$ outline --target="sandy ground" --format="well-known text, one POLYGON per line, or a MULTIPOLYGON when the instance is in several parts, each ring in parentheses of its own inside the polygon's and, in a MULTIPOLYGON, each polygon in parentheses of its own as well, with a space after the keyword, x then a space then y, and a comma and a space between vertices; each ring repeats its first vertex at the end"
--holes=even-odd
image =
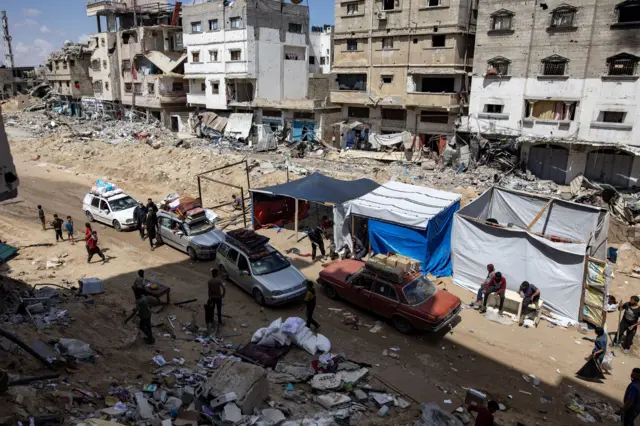
MULTIPOLYGON (((333 344, 332 351, 375 365, 372 372, 421 402, 434 402, 452 411, 462 403, 467 387, 482 390, 508 408, 495 417, 500 424, 574 425, 583 422, 565 409, 571 394, 619 404, 632 368, 638 365, 636 352, 628 355, 616 351, 614 371, 603 383, 589 383, 574 377, 592 346, 576 329, 553 327, 543 320, 537 329, 507 326, 488 321, 471 309, 464 310, 453 330, 436 335, 402 335, 385 323, 381 331, 373 334, 367 326, 354 330, 342 323, 346 313, 354 313, 369 327, 379 319, 343 301, 330 301, 320 291, 316 318, 333 344), (400 360, 381 356, 382 350, 398 346, 400 360), (535 387, 521 377, 532 373, 543 382, 535 387), (453 400, 450 406, 443 400, 453 400)), ((69 329, 51 328, 41 333, 40 338, 63 336, 85 340, 102 353, 98 364, 81 366, 74 374, 75 380, 86 380, 85 388, 104 390, 113 380, 143 383, 154 369, 150 361, 156 349, 168 356, 181 356, 190 361, 199 357, 199 344, 160 337, 154 348, 146 346, 139 337, 133 344, 124 344, 137 332, 133 323, 123 326, 124 311, 133 308, 130 286, 138 268, 171 286, 173 301, 195 298, 204 301, 211 262, 190 262, 185 254, 165 246, 151 253, 147 241, 141 241, 137 232, 120 232, 98 225, 97 229, 110 260, 105 266, 99 263, 87 264, 84 245, 64 242, 49 248, 27 248, 11 264, 12 276, 30 283, 61 283, 94 276, 105 280, 106 293, 95 298, 95 305, 73 301, 68 305, 75 324, 69 329), (49 258, 67 253, 65 265, 55 271, 38 269, 49 258)), ((171 178, 173 171, 152 166, 159 152, 147 146, 134 147, 141 152, 127 154, 122 147, 99 143, 85 146, 82 151, 39 140, 17 141, 21 136, 9 134, 21 182, 19 199, 0 205, 0 238, 18 246, 55 241, 53 230, 41 231, 35 205, 42 204, 48 218, 54 213, 75 218, 76 228, 83 229, 82 197, 96 178, 110 178, 138 199, 159 198, 170 191, 193 189, 195 179, 184 174, 171 178), (77 155, 86 150, 92 151, 88 159, 77 155), (170 177, 159 179, 160 172, 170 177)), ((241 290, 230 283, 224 309, 231 317, 222 329, 231 343, 246 343, 256 329, 281 316, 301 315, 300 305, 261 309, 241 290)), ((182 170, 199 171, 229 162, 235 158, 213 158, 190 151, 190 159, 174 158, 182 170)), ((295 246, 303 253, 311 252, 308 240, 296 243, 292 230, 262 230, 281 251, 295 246)), ((619 300, 640 292, 640 280, 616 273, 612 291, 619 300)), ((194 319, 203 326, 204 314, 170 306, 154 318, 176 315, 183 324, 194 319)), ((309 258, 292 255, 291 261, 314 281, 322 265, 310 263, 309 258)), ((396 418, 366 420, 374 424, 412 424, 417 407, 414 403, 414 410, 396 418)), ((472 299, 472 294, 453 285, 448 277, 441 285, 467 302, 472 299)), ((294 350, 286 358, 311 361, 303 352, 294 350)), ((228 194, 217 188, 210 202, 228 199, 228 194)), ((20 367, 26 374, 38 365, 26 359, 20 367)), ((14 330, 38 337, 32 327, 20 326, 14 330)), ((274 183, 283 178, 283 172, 276 172, 265 179, 274 183)), ((615 329, 616 314, 612 314, 608 322, 610 329, 615 329)), ((258 176, 252 184, 263 184, 265 176, 258 176)), ((242 178, 235 172, 233 177, 242 185, 242 178)))

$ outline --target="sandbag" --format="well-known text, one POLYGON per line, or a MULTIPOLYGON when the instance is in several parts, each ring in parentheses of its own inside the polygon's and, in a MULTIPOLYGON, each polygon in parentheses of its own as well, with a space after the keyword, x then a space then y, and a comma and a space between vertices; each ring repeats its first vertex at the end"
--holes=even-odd
POLYGON ((302 345, 301 344, 302 348, 312 355, 314 355, 317 351, 317 337, 313 334, 310 338, 306 339, 302 345))
POLYGON ((331 349, 331 344, 328 338, 321 334, 317 334, 316 338, 317 340, 317 350, 323 353, 328 353, 331 349))
POLYGON ((303 346, 304 342, 308 339, 313 336, 313 333, 308 327, 304 326, 300 328, 300 329, 293 338, 293 341, 299 346, 303 346))
POLYGON ((281 328, 282 332, 290 336, 293 336, 297 334, 301 327, 305 326, 305 322, 302 318, 294 317, 289 317, 283 324, 281 328))
POLYGON ((257 330, 252 337, 251 340, 252 343, 256 343, 260 341, 265 335, 267 332, 267 328, 261 328, 257 330))

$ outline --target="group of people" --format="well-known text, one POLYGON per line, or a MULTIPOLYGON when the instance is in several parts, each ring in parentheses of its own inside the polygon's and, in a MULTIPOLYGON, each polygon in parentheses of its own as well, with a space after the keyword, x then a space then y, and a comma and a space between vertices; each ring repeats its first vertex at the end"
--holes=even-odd
POLYGON ((146 206, 141 200, 134 210, 133 215, 137 225, 141 239, 145 240, 145 231, 152 251, 154 250, 157 242, 157 235, 158 223, 157 216, 158 208, 151 198, 148 198, 146 206))
MULTIPOLYGON (((476 299, 472 304, 478 307, 481 313, 486 312, 486 306, 488 301, 488 297, 492 294, 496 294, 499 298, 499 314, 502 315, 507 286, 506 279, 501 272, 495 270, 494 264, 487 264, 487 270, 488 274, 485 280, 480 286, 476 299)), ((523 326, 526 315, 531 312, 529 305, 538 303, 541 292, 535 285, 531 284, 527 281, 523 281, 519 288, 519 292, 523 299, 522 304, 523 308, 519 320, 519 326, 523 326)))

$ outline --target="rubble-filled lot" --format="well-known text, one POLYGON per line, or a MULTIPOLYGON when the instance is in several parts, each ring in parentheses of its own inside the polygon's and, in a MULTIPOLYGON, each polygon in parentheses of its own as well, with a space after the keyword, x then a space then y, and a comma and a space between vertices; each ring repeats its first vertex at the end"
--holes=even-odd
MULTIPOLYGON (((113 124, 45 116, 41 113, 5 115, 8 130, 21 179, 21 199, 0 207, 0 238, 22 248, 18 257, 10 262, 8 276, 32 284, 56 284, 55 290, 22 295, 44 299, 34 313, 18 313, 15 288, 10 289, 11 303, 4 308, 0 326, 30 344, 37 339, 52 350, 62 365, 55 370, 61 377, 14 387, 0 397, 0 423, 36 418, 65 419, 65 423, 105 424, 100 419, 125 424, 153 424, 172 418, 172 424, 195 424, 194 416, 202 412, 203 425, 216 421, 276 424, 281 421, 305 424, 413 424, 421 418, 420 402, 433 402, 463 422, 472 420, 463 404, 468 387, 477 389, 499 402, 505 409, 495 415, 499 424, 581 424, 592 419, 601 424, 612 424, 614 407, 627 383, 636 355, 616 354, 613 373, 602 383, 588 384, 573 377, 592 346, 577 329, 567 329, 544 322, 535 330, 487 321, 475 311, 466 309, 452 332, 437 336, 402 336, 387 324, 347 303, 331 301, 319 293, 317 316, 323 334, 330 338, 335 361, 293 346, 273 370, 256 368, 239 376, 252 378, 258 403, 250 408, 239 394, 235 381, 218 377, 222 374, 232 376, 239 364, 234 350, 249 343, 253 333, 278 318, 302 316, 299 304, 278 309, 261 308, 231 283, 223 311, 228 315, 214 340, 205 336, 203 308, 210 263, 189 261, 184 255, 164 246, 152 253, 136 233, 120 233, 98 225, 108 264, 87 264, 84 244, 54 243, 53 230, 40 231, 35 206, 42 203, 48 218, 54 213, 75 217, 77 229, 82 229, 81 197, 92 182, 101 177, 113 181, 139 199, 163 197, 168 192, 196 193, 194 174, 249 157, 251 187, 285 182, 289 150, 257 155, 188 138, 179 147, 175 135, 162 129, 152 138, 136 137, 141 132, 153 133, 153 126, 133 122, 129 128, 113 124), (134 305, 130 287, 139 268, 172 288, 172 302, 197 299, 193 304, 153 306, 154 346, 144 345, 133 322, 121 324, 134 305), (79 358, 54 352, 61 339, 75 339, 89 345, 90 356, 79 358), (78 295, 77 279, 97 276, 104 282, 104 294, 78 295), (35 133, 34 139, 20 141, 10 136, 14 130, 35 133), (206 384, 228 380, 230 386, 214 389, 206 384), (335 378, 341 371, 356 378, 353 382, 335 378), (54 244, 49 246, 24 247, 35 244, 54 244), (353 318, 362 326, 353 329, 353 318)), ((317 170, 338 178, 368 177, 380 182, 393 179, 461 192, 468 201, 494 182, 497 170, 485 166, 460 174, 427 161, 420 167, 360 160, 356 163, 342 162, 339 153, 321 149, 291 163, 300 174, 317 170)), ((11 374, 25 376, 51 373, 43 364, 4 338, 0 343, 0 366, 11 374)), ((628 246, 620 253, 628 275, 616 274, 613 290, 620 301, 639 291, 639 282, 628 264, 637 250, 628 246)), ((500 184, 554 195, 563 189, 523 174, 507 176, 500 184)), ((306 240, 296 244, 289 229, 263 231, 282 252, 294 246, 302 253, 310 251, 306 240)), ((231 190, 218 186, 204 188, 205 206, 230 201, 231 190)), ((292 253, 291 261, 313 280, 322 266, 292 253)), ((237 185, 246 185, 245 168, 235 167, 216 177, 237 185)), ((468 302, 472 297, 443 278, 441 285, 468 302)))

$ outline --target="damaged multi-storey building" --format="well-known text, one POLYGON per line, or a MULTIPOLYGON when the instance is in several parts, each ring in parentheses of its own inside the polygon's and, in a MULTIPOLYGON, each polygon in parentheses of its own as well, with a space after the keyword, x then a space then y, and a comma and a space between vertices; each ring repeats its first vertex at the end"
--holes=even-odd
POLYGON ((479 10, 469 115, 463 120, 459 130, 468 133, 471 144, 489 141, 496 143, 511 141, 519 145, 519 164, 541 178, 565 184, 582 174, 588 179, 625 188, 635 186, 640 175, 640 104, 640 70, 638 66, 640 59, 640 0, 548 0, 535 2, 527 0, 482 0, 479 10))
POLYGON ((79 101, 84 96, 93 96, 93 89, 91 79, 89 75, 89 67, 92 50, 87 44, 66 41, 61 49, 52 53, 48 58, 45 64, 45 78, 51 89, 51 93, 54 97, 56 108, 69 108, 68 112, 76 114, 79 107, 79 101))
MULTIPOLYGON (((233 2, 223 1, 197 1, 183 8, 184 43, 188 52, 188 59, 185 65, 185 78, 189 80, 188 104, 197 108, 211 110, 222 117, 214 127, 228 135, 248 138, 250 133, 257 142, 273 137, 294 140, 320 139, 325 125, 332 120, 339 110, 330 106, 328 99, 331 78, 328 74, 310 73, 310 61, 321 61, 310 53, 309 10, 307 6, 274 0, 237 0, 233 2)), ((330 53, 322 61, 330 61, 330 53)))
POLYGON ((14 96, 20 93, 26 94, 32 88, 36 85, 39 80, 34 66, 17 67, 12 67, 0 66, 0 100, 6 99, 14 96))
POLYGON ((335 1, 334 63, 332 68, 336 78, 331 93, 331 102, 342 105, 342 119, 347 123, 340 128, 342 147, 365 148, 370 134, 392 134, 407 130, 420 138, 426 149, 437 150, 452 137, 456 120, 467 110, 468 74, 473 63, 477 0, 354 0, 335 1))
POLYGON ((92 79, 97 98, 121 103, 127 116, 131 114, 138 118, 158 120, 173 130, 182 130, 187 125, 189 109, 186 105, 186 88, 183 80, 185 55, 182 40, 182 29, 180 21, 180 3, 170 4, 168 0, 118 0, 102 1, 90 0, 87 5, 87 16, 96 16, 98 33, 90 37, 99 45, 91 58, 92 79))

